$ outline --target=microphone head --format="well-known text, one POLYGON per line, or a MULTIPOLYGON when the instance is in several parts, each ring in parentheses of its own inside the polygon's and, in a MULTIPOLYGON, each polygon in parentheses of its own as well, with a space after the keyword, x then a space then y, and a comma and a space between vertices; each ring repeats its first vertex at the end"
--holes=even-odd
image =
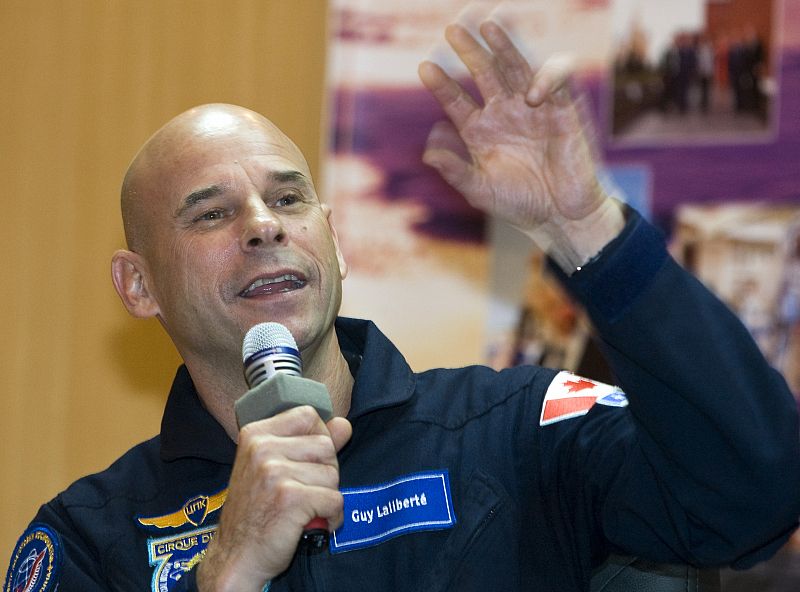
POLYGON ((256 352, 280 346, 285 346, 297 350, 296 342, 289 330, 282 324, 275 322, 263 322, 255 325, 250 328, 246 334, 243 341, 243 360, 245 361, 256 352))
POLYGON ((301 376, 302 372, 302 364, 295 340, 287 328, 280 323, 272 322, 254 324, 244 337, 242 350, 245 376, 248 385, 251 389, 278 372, 301 376))

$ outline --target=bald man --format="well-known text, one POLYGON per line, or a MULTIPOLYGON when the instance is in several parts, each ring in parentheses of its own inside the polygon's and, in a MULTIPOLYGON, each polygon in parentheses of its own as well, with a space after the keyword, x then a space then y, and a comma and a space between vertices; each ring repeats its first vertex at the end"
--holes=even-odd
POLYGON ((561 281, 592 315, 622 389, 551 369, 523 367, 498 373, 481 366, 414 374, 388 339, 370 322, 337 318, 346 268, 328 206, 320 202, 301 151, 267 119, 242 107, 206 104, 179 115, 155 134, 137 154, 123 182, 122 206, 128 249, 114 253, 113 284, 131 315, 158 318, 183 357, 166 405, 160 436, 133 448, 106 471, 80 480, 43 507, 14 550, 4 590, 254 590, 588 590, 593 569, 611 552, 638 554, 653 560, 747 566, 774 553, 797 525, 800 476, 797 419, 793 399, 781 377, 768 367, 742 325, 725 307, 669 258, 660 235, 634 212, 620 207, 600 190, 586 132, 567 87, 566 65, 556 59, 534 73, 499 27, 488 22, 480 29, 488 50, 460 26, 448 27, 447 39, 472 73, 485 104, 479 105, 437 65, 422 63, 419 76, 449 117, 433 129, 423 158, 473 204, 514 224, 546 247, 561 281), (246 389, 240 354, 243 335, 254 323, 278 320, 296 336, 307 378, 326 384, 336 417, 325 423, 311 407, 300 407, 238 428, 232 406, 246 389), (304 527, 314 516, 326 519, 332 535, 327 549, 299 546, 304 527))

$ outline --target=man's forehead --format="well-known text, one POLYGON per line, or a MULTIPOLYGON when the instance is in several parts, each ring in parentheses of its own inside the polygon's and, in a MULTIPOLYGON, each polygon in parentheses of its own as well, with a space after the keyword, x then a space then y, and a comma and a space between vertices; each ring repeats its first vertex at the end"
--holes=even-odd
POLYGON ((174 182, 184 186, 194 176, 213 175, 215 168, 223 168, 232 164, 248 165, 254 158, 258 160, 267 171, 278 173, 294 171, 299 172, 310 180, 310 172, 306 161, 300 150, 280 129, 265 118, 247 109, 224 105, 220 106, 212 105, 185 112, 174 119, 155 134, 142 149, 131 167, 133 176, 148 185, 156 184, 163 187, 174 182))
POLYGON ((211 104, 193 108, 175 117, 161 128, 147 141, 134 158, 124 178, 121 193, 121 207, 127 242, 132 251, 144 247, 144 237, 152 228, 153 218, 163 207, 176 208, 175 202, 206 186, 225 181, 225 175, 233 176, 232 163, 254 163, 262 175, 269 170, 275 172, 297 171, 306 177, 311 186, 311 175, 305 158, 295 144, 273 123, 254 111, 233 105, 211 104))
POLYGON ((211 105, 188 111, 172 120, 151 139, 153 150, 163 158, 178 157, 189 154, 196 159, 201 155, 215 155, 216 151, 230 153, 235 153, 238 149, 244 157, 252 154, 269 155, 305 161, 303 155, 294 143, 272 122, 255 112, 240 107, 211 105))

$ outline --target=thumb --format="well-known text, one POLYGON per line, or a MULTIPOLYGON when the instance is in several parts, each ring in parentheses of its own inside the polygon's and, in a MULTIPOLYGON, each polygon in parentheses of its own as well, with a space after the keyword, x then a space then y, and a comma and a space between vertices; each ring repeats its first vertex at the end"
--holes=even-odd
POLYGON ((464 193, 469 184, 469 180, 471 175, 470 164, 449 150, 429 147, 425 151, 423 155, 423 162, 437 170, 447 183, 462 194, 464 193))
POLYGON ((428 136, 422 158, 423 162, 437 170, 446 182, 462 193, 468 182, 468 178, 471 174, 471 160, 468 148, 451 122, 444 120, 436 123, 432 128, 428 136))
POLYGON ((342 417, 335 417, 327 422, 327 427, 337 452, 341 450, 350 439, 352 435, 352 426, 348 420, 342 417))

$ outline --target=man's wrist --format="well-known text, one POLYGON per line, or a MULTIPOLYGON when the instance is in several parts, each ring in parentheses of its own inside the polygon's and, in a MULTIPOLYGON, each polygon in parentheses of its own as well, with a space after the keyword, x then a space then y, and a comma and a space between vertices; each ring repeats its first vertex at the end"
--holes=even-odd
POLYGON ((263 586, 259 584, 251 585, 252 578, 246 577, 237 569, 228 569, 217 561, 213 556, 209 559, 208 555, 193 569, 197 592, 236 592, 250 590, 254 592, 266 592, 270 587, 270 579, 263 586))
POLYGON ((555 262, 564 273, 570 276, 597 258, 605 246, 617 237, 625 226, 625 219, 620 202, 607 197, 598 208, 588 216, 580 220, 569 220, 559 216, 532 229, 522 231, 555 262))
POLYGON ((626 222, 622 232, 610 243, 603 248, 597 262, 589 265, 583 270, 568 276, 551 258, 549 267, 575 300, 584 305, 595 323, 613 323, 624 315, 637 300, 639 296, 651 283, 669 258, 663 233, 643 219, 634 209, 625 207, 624 211, 626 222))

